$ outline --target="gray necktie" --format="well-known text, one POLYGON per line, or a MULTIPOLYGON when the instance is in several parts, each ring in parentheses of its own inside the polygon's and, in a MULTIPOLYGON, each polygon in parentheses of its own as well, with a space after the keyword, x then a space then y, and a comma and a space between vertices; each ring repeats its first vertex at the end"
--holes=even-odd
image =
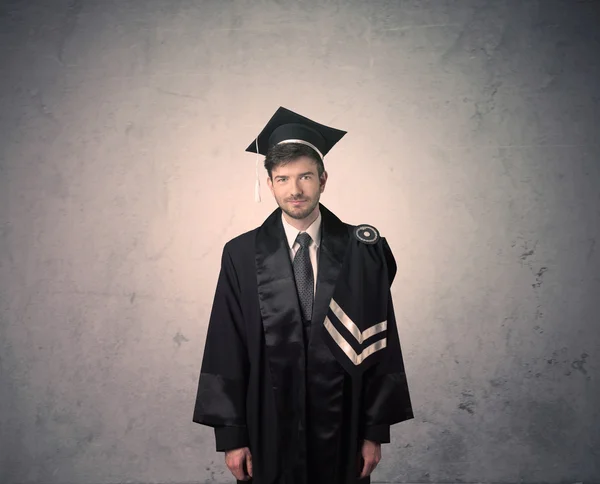
POLYGON ((312 239, 308 233, 299 233, 296 240, 300 245, 293 261, 293 268, 299 300, 305 321, 311 321, 312 317, 314 290, 314 278, 312 266, 309 253, 309 245, 312 239))

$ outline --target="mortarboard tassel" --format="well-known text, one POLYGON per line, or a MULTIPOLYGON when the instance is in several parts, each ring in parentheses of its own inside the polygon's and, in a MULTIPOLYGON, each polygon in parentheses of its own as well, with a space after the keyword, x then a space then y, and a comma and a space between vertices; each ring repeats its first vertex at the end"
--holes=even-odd
POLYGON ((255 191, 255 200, 256 204, 261 202, 260 191, 259 169, 258 171, 259 160, 258 139, 258 137, 257 136, 256 141, 256 166, 255 168, 256 172, 255 191))

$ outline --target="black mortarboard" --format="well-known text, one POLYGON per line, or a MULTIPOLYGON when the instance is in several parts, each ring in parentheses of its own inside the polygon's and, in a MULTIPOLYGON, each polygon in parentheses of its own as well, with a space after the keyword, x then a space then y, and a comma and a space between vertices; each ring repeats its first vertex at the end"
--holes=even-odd
POLYGON ((269 149, 277 144, 285 142, 295 142, 305 144, 311 147, 323 158, 330 150, 347 132, 320 124, 283 107, 280 107, 272 117, 255 140, 246 148, 246 152, 259 153, 266 156, 269 149))

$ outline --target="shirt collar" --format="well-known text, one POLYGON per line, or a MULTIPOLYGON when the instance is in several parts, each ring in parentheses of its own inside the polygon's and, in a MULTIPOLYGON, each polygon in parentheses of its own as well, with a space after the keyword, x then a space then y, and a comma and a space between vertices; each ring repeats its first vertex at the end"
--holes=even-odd
MULTIPOLYGON (((321 214, 319 209, 318 218, 305 230, 311 237, 317 248, 319 247, 320 243, 321 221, 321 214)), ((289 248, 292 249, 298 235, 300 231, 294 227, 289 224, 286 220, 282 211, 282 219, 283 225, 288 243, 289 248)))

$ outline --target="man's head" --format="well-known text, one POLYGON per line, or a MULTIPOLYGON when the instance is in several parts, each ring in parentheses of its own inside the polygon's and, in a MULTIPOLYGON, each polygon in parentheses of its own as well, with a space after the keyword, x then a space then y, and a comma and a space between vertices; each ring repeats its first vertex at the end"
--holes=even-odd
POLYGON ((320 194, 324 191, 327 177, 322 160, 313 149, 305 145, 297 143, 287 143, 274 146, 267 154, 264 164, 269 176, 267 182, 279 206, 289 217, 299 220, 309 217, 318 208, 320 194), (301 203, 292 203, 299 200, 301 203))

